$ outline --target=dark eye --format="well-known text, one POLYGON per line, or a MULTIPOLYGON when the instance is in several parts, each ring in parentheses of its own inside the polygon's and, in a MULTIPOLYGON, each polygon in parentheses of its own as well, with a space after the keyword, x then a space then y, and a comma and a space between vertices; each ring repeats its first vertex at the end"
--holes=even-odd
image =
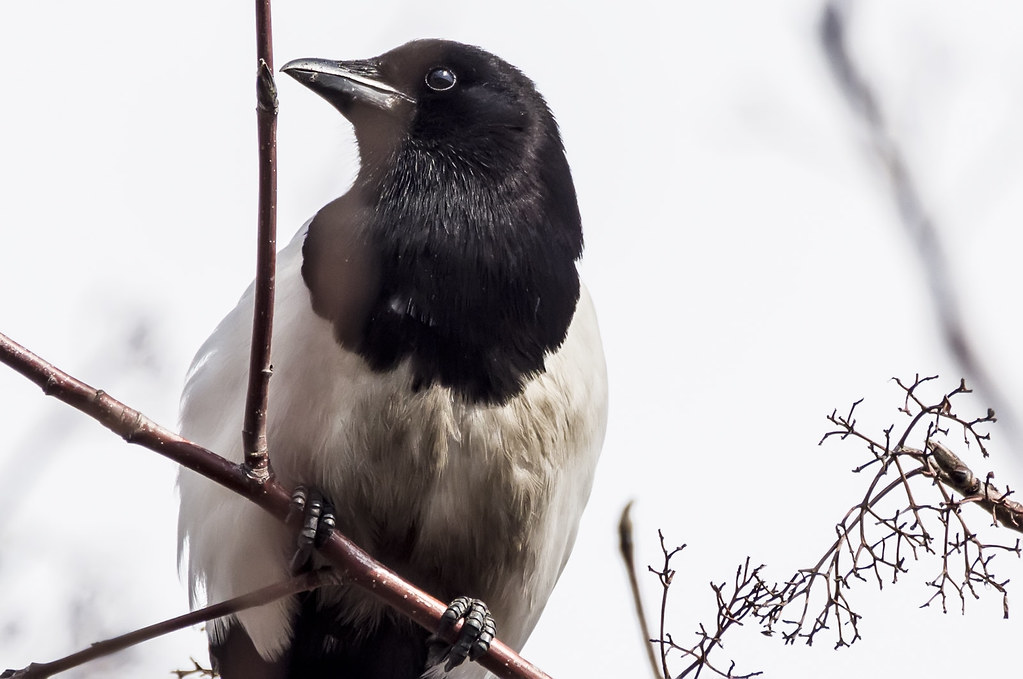
POLYGON ((429 88, 435 91, 445 91, 454 87, 457 79, 455 73, 447 68, 440 67, 430 70, 426 76, 425 82, 429 88))

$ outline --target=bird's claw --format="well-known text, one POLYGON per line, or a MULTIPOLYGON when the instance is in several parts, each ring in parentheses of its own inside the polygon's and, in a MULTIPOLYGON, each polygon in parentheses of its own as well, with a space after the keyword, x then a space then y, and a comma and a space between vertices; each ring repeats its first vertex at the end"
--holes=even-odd
POLYGON ((496 623, 484 601, 467 597, 459 597, 450 603, 443 615, 436 634, 430 637, 431 652, 429 665, 434 665, 445 659, 445 671, 449 671, 467 659, 475 661, 489 650, 490 645, 496 636, 496 623), (454 644, 448 644, 444 639, 460 619, 464 621, 454 644))
POLYGON ((291 562, 291 573, 297 573, 305 569, 308 564, 314 548, 321 546, 336 524, 333 504, 318 491, 300 485, 296 487, 291 499, 292 506, 289 515, 289 520, 301 517, 301 527, 297 539, 297 548, 291 562))

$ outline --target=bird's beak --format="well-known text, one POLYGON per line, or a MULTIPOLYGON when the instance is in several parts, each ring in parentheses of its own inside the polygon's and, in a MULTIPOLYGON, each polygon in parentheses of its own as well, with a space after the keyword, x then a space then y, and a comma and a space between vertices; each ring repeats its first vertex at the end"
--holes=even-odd
POLYGON ((320 59, 296 59, 285 64, 281 70, 312 90, 328 101, 346 115, 353 104, 366 104, 386 112, 394 112, 416 102, 414 98, 400 91, 382 79, 379 70, 373 63, 366 61, 335 61, 320 59))

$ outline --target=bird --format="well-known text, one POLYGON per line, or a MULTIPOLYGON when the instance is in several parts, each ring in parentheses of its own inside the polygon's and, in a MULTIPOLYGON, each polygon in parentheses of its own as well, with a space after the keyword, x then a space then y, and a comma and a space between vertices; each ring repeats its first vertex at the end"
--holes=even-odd
MULTIPOLYGON (((267 435, 273 472, 284 486, 308 488, 329 503, 337 529, 401 576, 443 601, 482 602, 497 622, 497 637, 518 651, 529 637, 571 553, 605 436, 608 405, 607 371, 593 302, 577 271, 584 242, 578 200, 558 125, 535 85, 517 67, 478 47, 442 39, 421 39, 364 60, 295 59, 281 70, 331 104, 353 127, 360 167, 348 191, 319 209, 279 253, 267 435)), ((212 663, 225 679, 277 677, 387 679, 426 677, 477 678, 488 675, 477 663, 438 663, 432 652, 437 639, 355 586, 341 583, 214 620, 207 628, 212 663)), ((180 471, 179 554, 193 602, 224 600, 284 579, 294 572, 295 539, 292 532, 253 504, 188 470, 180 471)), ((187 375, 179 407, 182 435, 239 463, 254 291, 251 285, 198 351, 187 375)))

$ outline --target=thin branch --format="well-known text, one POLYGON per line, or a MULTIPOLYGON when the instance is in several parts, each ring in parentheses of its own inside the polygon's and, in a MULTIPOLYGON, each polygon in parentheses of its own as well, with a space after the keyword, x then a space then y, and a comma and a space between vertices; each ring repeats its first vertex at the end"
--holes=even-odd
POLYGON ((669 671, 667 661, 669 651, 674 645, 669 634, 666 633, 667 602, 670 588, 676 572, 671 566, 671 561, 674 556, 686 548, 685 543, 669 551, 665 545, 663 532, 658 530, 661 550, 664 558, 662 569, 658 571, 649 566, 649 570, 657 575, 662 587, 662 593, 660 605, 659 630, 659 640, 662 672, 665 679, 670 679, 671 675, 669 671))
POLYGON ((275 288, 276 252, 276 200, 277 186, 276 129, 278 105, 273 70, 270 0, 256 0, 257 52, 257 75, 256 84, 259 170, 258 187, 258 225, 257 268, 254 290, 255 296, 248 385, 242 433, 246 469, 256 480, 265 481, 271 477, 266 432, 269 381, 271 374, 271 342, 275 288))
MULTIPOLYGON (((62 371, 0 333, 0 360, 40 387, 46 395, 52 396, 92 417, 128 442, 150 449, 214 481, 254 502, 282 522, 287 522, 291 505, 291 493, 274 480, 261 483, 247 474, 243 468, 159 425, 134 409, 62 371)), ((436 599, 403 580, 341 534, 334 530, 319 551, 335 569, 338 576, 364 589, 427 630, 436 631, 446 606, 436 599)), ((495 640, 487 653, 476 662, 498 676, 507 679, 549 679, 548 675, 521 658, 505 644, 495 640)), ((453 643, 460 625, 444 636, 453 643)))
POLYGON ((873 86, 851 57, 847 43, 846 17, 838 2, 832 1, 825 6, 820 23, 820 38, 833 76, 850 107, 862 120, 870 138, 872 148, 882 165, 907 236, 911 239, 920 257, 943 338, 950 352, 962 371, 984 394, 998 412, 1008 415, 1007 423, 1014 436, 1019 436, 1020 428, 996 380, 973 346, 952 281, 951 268, 937 228, 925 205, 901 148, 887 127, 873 86))
POLYGON ((111 639, 95 643, 88 648, 55 661, 44 663, 33 663, 21 670, 9 670, 0 674, 0 679, 44 679, 138 644, 178 630, 261 605, 292 595, 315 589, 321 586, 339 582, 329 569, 319 569, 274 584, 261 589, 154 624, 111 639))
POLYGON ((639 588, 635 565, 633 533, 633 528, 630 516, 632 501, 629 501, 622 511, 618 527, 619 539, 619 550, 625 564, 629 580, 630 587, 643 641, 643 645, 646 650, 649 663, 654 677, 661 677, 659 665, 654 652, 651 636, 639 588))

